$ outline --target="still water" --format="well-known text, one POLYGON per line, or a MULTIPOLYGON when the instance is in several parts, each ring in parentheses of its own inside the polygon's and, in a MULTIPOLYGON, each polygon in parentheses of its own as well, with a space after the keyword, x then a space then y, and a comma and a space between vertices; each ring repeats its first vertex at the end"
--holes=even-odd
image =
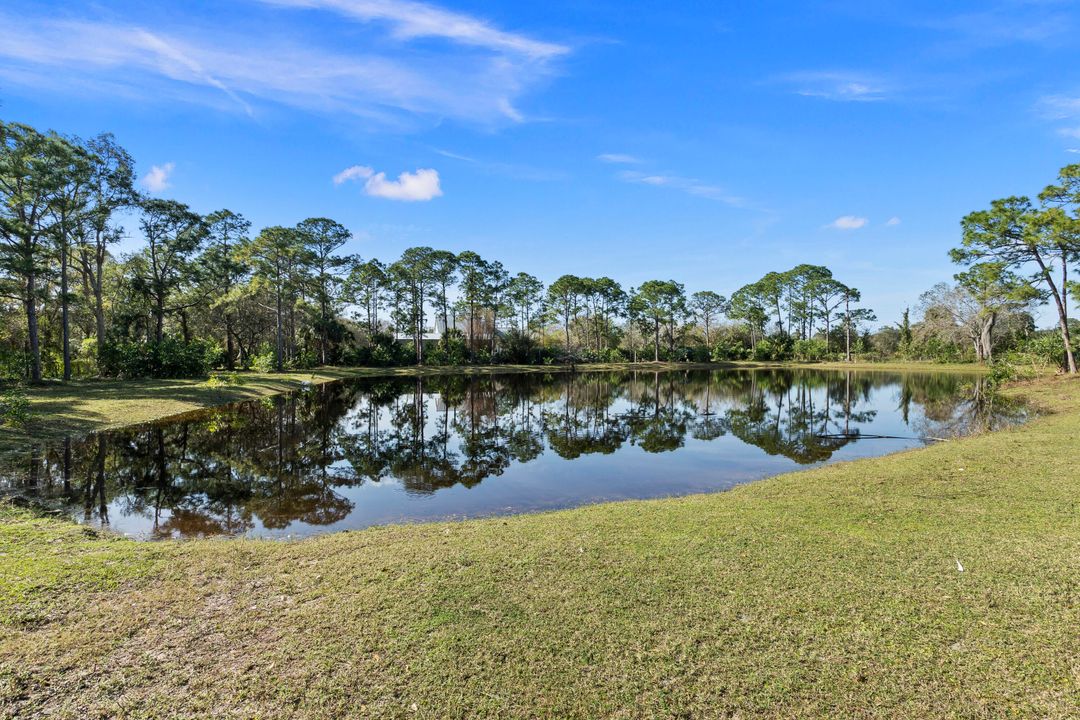
POLYGON ((947 374, 782 370, 725 370, 721 371, 578 373, 366 379, 328 384, 277 397, 243 403, 34 450, 0 475, 0 491, 31 496, 91 526, 102 526, 143 540, 231 534, 267 537, 301 536, 388 523, 482 516, 554 509, 603 501, 715 491, 798 468, 892 452, 1021 421, 1025 412, 985 393, 981 377, 947 374))

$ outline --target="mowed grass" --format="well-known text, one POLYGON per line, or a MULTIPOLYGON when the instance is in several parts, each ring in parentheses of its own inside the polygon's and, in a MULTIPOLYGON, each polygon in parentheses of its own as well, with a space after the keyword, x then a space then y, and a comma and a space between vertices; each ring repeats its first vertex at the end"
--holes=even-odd
POLYGON ((388 527, 287 542, 237 540, 143 543, 97 536, 77 526, 7 508, 0 526, 0 716, 77 718, 608 717, 853 717, 1076 718, 1080 708, 1080 380, 1049 379, 1013 388, 1047 413, 1027 426, 884 457, 776 477, 720 494, 600 505, 562 512, 467 522, 388 527))

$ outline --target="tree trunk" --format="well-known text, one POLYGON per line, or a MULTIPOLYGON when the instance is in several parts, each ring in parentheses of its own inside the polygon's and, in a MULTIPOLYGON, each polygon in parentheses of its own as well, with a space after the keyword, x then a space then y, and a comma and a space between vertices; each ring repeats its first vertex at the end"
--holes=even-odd
POLYGON ((66 383, 71 380, 71 364, 70 341, 69 311, 68 276, 68 252, 66 246, 61 242, 61 310, 63 370, 63 379, 66 383))
POLYGON ((225 313, 226 339, 226 368, 231 371, 235 368, 234 357, 235 350, 234 346, 232 325, 231 318, 231 313, 225 313))
POLYGON ((982 357, 981 359, 987 362, 992 362, 993 358, 992 353, 993 332, 996 322, 996 313, 991 313, 989 317, 983 324, 981 328, 979 342, 981 346, 982 357))
POLYGON ((1067 302, 1067 287, 1064 283, 1067 279, 1067 266, 1063 251, 1062 262, 1062 269, 1063 287, 1059 290, 1051 275, 1050 270, 1043 261, 1041 255, 1036 253, 1034 257, 1040 268, 1043 276, 1050 289, 1058 312, 1059 322, 1059 327, 1064 346, 1067 371, 1071 374, 1077 374, 1076 360, 1072 351, 1070 331, 1068 325, 1067 302))
POLYGON ((36 273, 32 268, 27 276, 25 306, 27 318, 29 351, 31 356, 30 373, 32 382, 37 383, 41 382, 42 371, 38 330, 38 318, 36 302, 36 273))
POLYGON ((654 361, 659 363, 659 328, 660 324, 659 317, 655 317, 654 320, 654 361))
POLYGON ((850 341, 851 329, 850 300, 845 298, 845 350, 846 362, 850 363, 852 361, 851 352, 851 345, 850 341))
POLYGON ((325 366, 327 362, 326 357, 326 348, 328 341, 328 310, 325 298, 326 291, 324 286, 323 291, 323 297, 320 298, 321 321, 321 328, 320 341, 321 339, 320 356, 321 364, 325 366))
POLYGON ((159 293, 157 296, 154 312, 155 318, 155 338, 156 342, 161 343, 163 339, 164 307, 164 299, 163 295, 159 293))
POLYGON ((276 353, 275 362, 277 371, 281 372, 283 368, 284 339, 283 332, 283 319, 282 298, 280 288, 277 294, 276 313, 276 353))
POLYGON ((99 356, 106 343, 106 335, 104 301, 104 269, 105 253, 100 241, 95 251, 94 266, 94 273, 91 280, 91 285, 94 296, 95 325, 98 350, 99 356))

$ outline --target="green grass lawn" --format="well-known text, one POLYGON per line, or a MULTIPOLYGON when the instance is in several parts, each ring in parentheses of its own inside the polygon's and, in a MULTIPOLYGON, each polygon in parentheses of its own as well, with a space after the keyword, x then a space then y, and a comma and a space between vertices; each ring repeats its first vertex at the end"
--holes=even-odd
POLYGON ((1051 379, 1013 388, 1047 412, 1026 426, 889 456, 776 477, 714 495, 608 504, 552 513, 464 522, 379 528, 294 541, 210 540, 151 544, 106 537, 72 524, 9 508, 0 514, 0 717, 122 717, 410 717, 854 717, 1077 718, 1080 707, 1080 380, 1051 379))

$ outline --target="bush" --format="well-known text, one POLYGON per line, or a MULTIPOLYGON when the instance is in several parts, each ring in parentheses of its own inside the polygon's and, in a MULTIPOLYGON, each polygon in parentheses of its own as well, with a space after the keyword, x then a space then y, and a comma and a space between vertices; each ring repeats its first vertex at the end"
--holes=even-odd
POLYGON ((988 380, 991 386, 995 387, 1021 377, 1021 372, 1019 372, 1017 367, 1008 362, 994 362, 990 368, 988 380))
POLYGON ((111 343, 103 348, 99 358, 100 369, 103 375, 119 377, 184 378, 203 377, 222 361, 222 350, 217 343, 207 340, 198 340, 187 342, 173 338, 166 338, 160 342, 141 343, 129 341, 111 343))
POLYGON ((689 361, 697 363, 708 363, 711 359, 711 354, 708 348, 703 346, 696 346, 689 349, 689 361))
POLYGON ((362 344, 355 344, 347 348, 343 356, 343 361, 347 366, 358 367, 386 367, 403 365, 416 360, 410 343, 407 347, 395 341, 392 335, 380 332, 375 334, 362 344))
POLYGON ((23 427, 29 419, 29 401, 23 388, 17 386, 4 390, 0 395, 0 421, 4 425, 15 427, 23 427))
POLYGON ((741 343, 735 342, 729 339, 721 339, 713 348, 711 354, 711 360, 715 362, 736 361, 746 359, 749 355, 749 351, 741 343))
POLYGON ((608 348, 604 354, 604 361, 611 363, 621 363, 629 361, 629 357, 623 351, 618 348, 608 348))
POLYGON ((758 343, 752 354, 752 358, 757 361, 777 361, 789 359, 792 355, 793 344, 790 338, 782 337, 775 337, 771 338, 764 338, 758 343))
POLYGON ((251 358, 251 369, 257 372, 266 373, 271 372, 276 368, 275 357, 275 353, 268 343, 264 343, 259 349, 258 353, 251 358))
POLYGON ((468 360, 468 353, 465 341, 459 337, 453 335, 446 337, 434 346, 425 347, 425 364, 436 365, 465 365, 468 360))
POLYGON ((215 388, 227 386, 234 386, 243 384, 243 380, 237 372, 233 372, 225 374, 219 373, 214 373, 206 380, 205 385, 208 387, 215 388))
POLYGON ((804 340, 796 340, 793 346, 793 353, 795 358, 802 361, 814 362, 822 360, 826 355, 827 351, 825 341, 820 339, 808 339, 804 340))

